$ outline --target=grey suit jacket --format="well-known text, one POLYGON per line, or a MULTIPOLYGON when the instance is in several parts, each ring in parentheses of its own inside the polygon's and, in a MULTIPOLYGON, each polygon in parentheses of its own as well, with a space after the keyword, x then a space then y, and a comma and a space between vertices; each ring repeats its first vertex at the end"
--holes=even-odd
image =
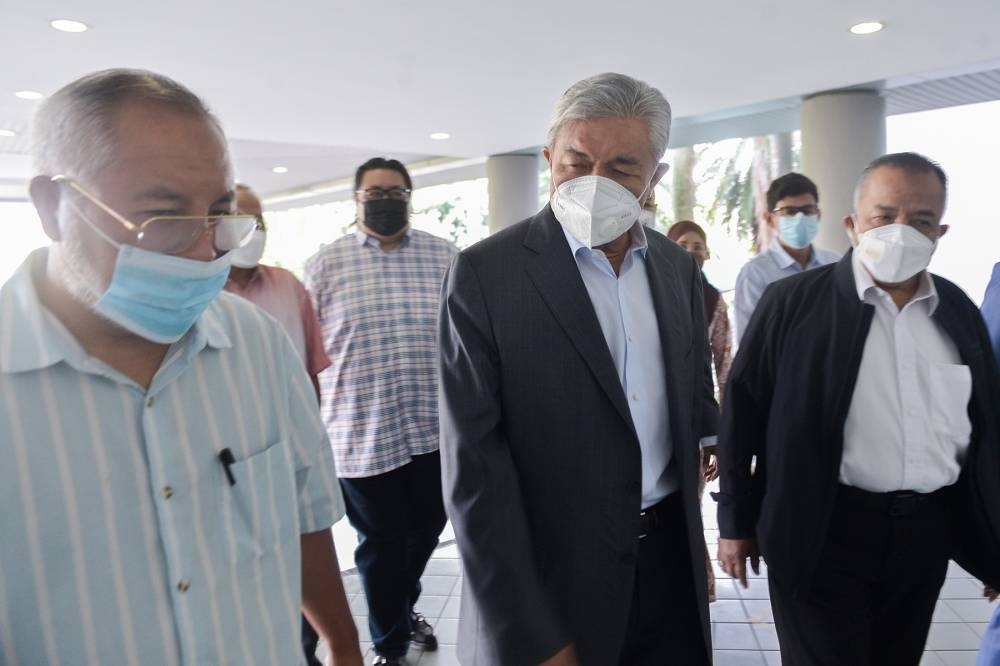
MULTIPOLYGON (((584 666, 617 665, 630 607, 638 540, 641 482, 641 454, 629 408, 598 320, 561 227, 547 206, 538 214, 471 247, 456 257, 445 280, 440 323, 441 447, 446 508, 454 526, 465 570, 458 657, 464 665, 520 666, 540 663, 572 641, 584 666)), ((717 411, 711 377, 699 270, 682 249, 655 231, 649 231, 646 264, 664 352, 674 463, 679 467, 688 533, 693 571, 676 575, 692 577, 702 618, 706 649, 711 656, 702 525, 698 499, 699 437, 716 433, 717 411)))

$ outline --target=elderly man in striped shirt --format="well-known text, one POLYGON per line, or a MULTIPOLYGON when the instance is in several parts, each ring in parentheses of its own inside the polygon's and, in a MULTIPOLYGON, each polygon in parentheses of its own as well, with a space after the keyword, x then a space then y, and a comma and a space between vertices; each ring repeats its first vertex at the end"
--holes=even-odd
POLYGON ((359 535, 356 559, 369 607, 369 626, 376 654, 375 664, 403 664, 411 641, 416 647, 431 651, 438 646, 431 627, 414 608, 421 591, 420 578, 445 523, 438 452, 436 320, 442 276, 457 249, 447 241, 409 227, 409 203, 413 182, 400 161, 374 157, 356 171, 357 231, 323 248, 306 266, 306 285, 312 294, 332 366, 320 375, 322 412, 332 442, 349 519, 359 535))
POLYGON ((0 558, 0 663, 105 665, 298 664, 303 659, 298 640, 300 607, 332 645, 331 663, 357 666, 362 661, 329 529, 343 512, 333 461, 305 369, 279 324, 240 298, 220 293, 230 268, 230 253, 250 239, 254 217, 234 215, 232 170, 221 126, 197 96, 167 77, 136 70, 108 70, 80 78, 48 98, 36 117, 35 156, 40 175, 31 181, 30 192, 52 246, 34 252, 0 292, 0 558))

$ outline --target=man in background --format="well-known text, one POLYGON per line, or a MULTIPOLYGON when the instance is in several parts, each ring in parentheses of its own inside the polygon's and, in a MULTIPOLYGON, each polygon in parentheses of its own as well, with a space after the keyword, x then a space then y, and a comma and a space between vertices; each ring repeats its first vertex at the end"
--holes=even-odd
POLYGON ((736 329, 735 340, 738 344, 766 287, 777 280, 813 268, 834 262, 840 257, 837 253, 815 247, 813 242, 817 234, 821 217, 818 190, 814 182, 802 174, 791 172, 772 181, 766 194, 768 210, 765 215, 768 226, 774 231, 775 235, 768 248, 746 263, 737 276, 734 298, 734 310, 736 329))
POLYGON ((355 558, 367 600, 369 625, 376 655, 375 664, 403 664, 410 644, 427 651, 438 648, 432 628, 415 607, 421 592, 420 579, 446 521, 442 500, 437 410, 436 321, 442 277, 457 249, 450 242, 409 227, 412 182, 405 166, 396 160, 375 157, 359 167, 354 180, 358 230, 321 249, 307 264, 305 282, 314 299, 331 367, 322 373, 322 412, 333 447, 350 522, 359 534, 355 558))
MULTIPOLYGON (((315 390, 318 410, 319 391, 318 374, 331 364, 323 350, 322 337, 309 295, 302 283, 289 271, 279 267, 258 264, 266 246, 267 230, 259 197, 249 186, 237 183, 236 188, 236 206, 239 214, 252 216, 256 220, 253 234, 247 244, 231 252, 232 266, 224 289, 255 304, 277 320, 288 335, 308 374, 315 390)), ((309 666, 320 666, 316 654, 319 636, 303 615, 302 622, 302 639, 305 657, 309 666)))

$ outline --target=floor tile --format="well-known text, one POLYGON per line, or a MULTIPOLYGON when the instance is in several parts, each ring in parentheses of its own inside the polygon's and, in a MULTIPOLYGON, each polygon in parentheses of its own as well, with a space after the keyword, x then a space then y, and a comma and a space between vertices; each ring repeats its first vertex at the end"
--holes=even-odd
POLYGON ((418 600, 416 606, 416 610, 425 616, 428 620, 432 621, 440 616, 443 609, 449 597, 442 595, 426 595, 422 594, 418 600))
POLYGON ((435 551, 434 558, 445 558, 458 559, 459 557, 458 549, 456 545, 452 544, 447 546, 442 547, 435 551))
POLYGON ((944 602, 965 622, 988 622, 991 618, 997 606, 997 602, 990 603, 983 599, 958 600, 954 599, 949 599, 944 602))
POLYGON ((350 601, 350 608, 353 615, 368 615, 368 608, 366 598, 364 594, 358 594, 350 601))
POLYGON ((716 623, 712 625, 713 631, 713 647, 718 650, 758 650, 758 645, 753 632, 749 624, 739 623, 716 623))
POLYGON ((780 651, 770 651, 766 650, 761 653, 764 657, 767 666, 782 666, 782 662, 781 658, 780 651))
POLYGON ((456 595, 448 598, 446 603, 440 615, 441 618, 445 618, 456 619, 460 617, 461 597, 456 595))
POLYGON ((747 582, 748 586, 745 590, 740 582, 734 582, 737 591, 742 599, 769 599, 770 595, 767 578, 748 578, 747 582))
POLYGON ((967 650, 965 651, 937 651, 936 655, 945 666, 976 666, 978 652, 974 650, 967 650))
POLYGON ((714 650, 713 654, 714 666, 763 666, 765 662, 760 652, 755 650, 714 650))
POLYGON ((443 558, 441 559, 432 559, 428 561, 424 571, 424 575, 440 575, 457 576, 461 574, 461 565, 458 559, 443 558))
POLYGON ((944 584, 939 595, 940 599, 967 599, 974 600, 983 599, 983 589, 982 585, 972 579, 958 578, 950 578, 945 580, 944 584))
POLYGON ((779 650, 779 643, 777 634, 775 629, 775 625, 771 623, 762 623, 760 624, 753 624, 752 627, 758 642, 759 647, 763 650, 774 651, 779 650))
POLYGON ((448 596, 453 590, 458 579, 458 576, 448 576, 426 575, 421 578, 422 589, 424 594, 448 596))
POLYGON ((931 650, 937 651, 952 650, 978 650, 980 639, 971 628, 964 624, 954 623, 938 623, 931 625, 926 647, 931 650))
POLYGON ((932 622, 961 622, 963 621, 947 603, 939 600, 935 608, 932 618, 932 622))
POLYGON ((455 645, 441 645, 437 651, 433 652, 426 652, 422 654, 418 662, 414 662, 419 666, 459 666, 455 645))
POLYGON ((947 577, 952 578, 973 578, 972 576, 954 561, 950 561, 948 566, 947 577))
POLYGON ((440 644, 445 645, 454 645, 457 643, 459 619, 440 619, 435 626, 435 633, 440 644))
POLYGON ((742 604, 739 600, 719 600, 709 606, 710 614, 712 622, 748 622, 746 612, 742 604))
POLYGON ((989 626, 989 623, 985 622, 970 622, 967 623, 981 639, 989 626))
POLYGON ((944 662, 943 663, 934 651, 925 651, 922 656, 920 663, 920 666, 943 666, 944 662))
POLYGON ((342 577, 344 587, 347 594, 356 594, 360 592, 362 588, 360 579, 357 574, 343 574, 342 577))
POLYGON ((718 600, 727 599, 739 599, 740 597, 736 589, 733 581, 728 579, 722 580, 721 579, 716 581, 716 595, 718 600))
POLYGON ((765 599, 761 600, 751 599, 744 599, 743 604, 748 620, 753 623, 757 623, 774 622, 774 619, 770 600, 765 599))

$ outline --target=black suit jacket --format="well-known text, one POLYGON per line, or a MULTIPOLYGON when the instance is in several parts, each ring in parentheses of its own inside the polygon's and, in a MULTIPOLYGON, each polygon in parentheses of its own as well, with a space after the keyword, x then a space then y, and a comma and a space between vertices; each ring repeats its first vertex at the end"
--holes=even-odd
MULTIPOLYGON (((547 206, 538 215, 499 233, 457 255, 445 280, 440 326, 441 370, 441 447, 446 507, 455 529, 465 571, 459 654, 462 664, 515 666, 540 663, 572 641, 584 665, 617 664, 629 612, 638 540, 642 457, 627 402, 598 320, 561 227, 547 206)), ((699 271, 683 250, 660 234, 647 230, 649 245, 646 264, 664 352, 674 464, 679 468, 688 529, 686 535, 694 565, 693 579, 702 616, 706 650, 710 650, 702 528, 698 498, 699 437, 715 433, 717 410, 713 396, 699 271)))
MULTIPOLYGON (((796 595, 807 594, 816 572, 837 491, 843 448, 843 430, 875 308, 857 297, 850 251, 840 262, 777 281, 766 290, 751 319, 729 377, 720 434, 721 492, 717 494, 720 535, 726 538, 757 538, 770 574, 796 595), (756 455, 756 473, 751 477, 750 465, 756 455)), ((973 388, 969 411, 973 427, 970 446, 955 491, 956 541, 952 557, 970 573, 996 587, 1000 579, 1000 372, 994 363, 987 331, 977 308, 959 288, 941 277, 932 276, 940 301, 932 317, 955 343, 963 363, 970 367, 973 388)))

